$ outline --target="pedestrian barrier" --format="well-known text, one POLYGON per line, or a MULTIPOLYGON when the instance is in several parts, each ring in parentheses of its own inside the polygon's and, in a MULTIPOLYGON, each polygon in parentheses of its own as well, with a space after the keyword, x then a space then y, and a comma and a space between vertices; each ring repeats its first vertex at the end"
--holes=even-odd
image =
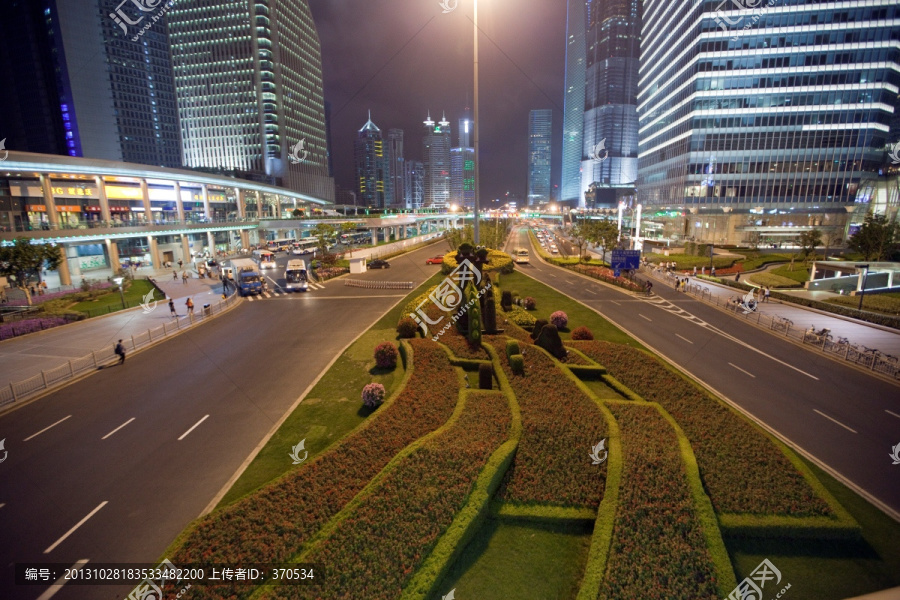
POLYGON ((368 289, 413 289, 414 285, 413 282, 372 281, 366 281, 345 279, 344 282, 345 286, 352 287, 356 287, 368 289))
MULTIPOLYGON (((96 369, 118 359, 111 346, 71 360, 59 366, 44 370, 39 374, 17 382, 10 382, 8 386, 0 388, 0 406, 23 400, 33 395, 59 386, 88 371, 96 369)), ((237 295, 233 294, 213 305, 204 305, 203 310, 175 319, 160 326, 133 335, 123 341, 127 351, 133 351, 199 323, 205 319, 223 311, 237 301, 237 295)))
MULTIPOLYGON (((712 294, 709 287, 692 282, 685 290, 701 300, 724 309, 748 321, 776 332, 783 332, 784 336, 819 349, 824 353, 855 364, 894 379, 900 379, 900 359, 877 350, 854 344, 843 338, 837 342, 833 342, 830 334, 824 335, 794 327, 793 321, 778 315, 767 315, 757 310, 748 311, 742 307, 740 300, 731 299, 724 301, 712 294)), ((645 273, 659 279, 667 280, 673 286, 677 275, 667 271, 662 278, 650 268, 644 268, 645 273)))

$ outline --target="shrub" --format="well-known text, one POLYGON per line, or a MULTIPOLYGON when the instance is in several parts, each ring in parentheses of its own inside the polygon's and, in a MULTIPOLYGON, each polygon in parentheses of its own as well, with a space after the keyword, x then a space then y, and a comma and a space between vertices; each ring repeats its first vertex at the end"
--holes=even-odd
POLYGON ((532 340, 535 340, 540 334, 544 326, 548 324, 547 320, 537 319, 534 324, 530 336, 532 340))
POLYGON ((544 326, 535 342, 535 344, 545 349, 552 355, 558 359, 562 359, 566 356, 567 352, 564 348, 556 326, 552 324, 549 324, 544 326))
POLYGON ((417 323, 411 317, 403 317, 398 321, 397 330, 398 336, 403 339, 414 338, 419 328, 417 323))
POLYGON ((493 369, 491 364, 481 363, 479 366, 479 389, 484 390, 489 390, 493 388, 493 369))
POLYGON ((471 346, 479 346, 481 342, 482 331, 480 309, 474 285, 470 283, 468 287, 466 296, 472 304, 468 309, 468 339, 471 346))
POLYGON ((376 408, 383 403, 385 395, 385 389, 383 385, 379 383, 370 383, 363 388, 362 393, 362 401, 365 406, 371 408, 376 408))
POLYGON ((574 340, 593 340, 594 338, 592 332, 588 328, 584 326, 580 326, 573 330, 571 337, 574 340))
POLYGON ((524 308, 527 310, 535 310, 536 308, 536 302, 534 298, 532 297, 526 297, 524 300, 524 308))
POLYGON ((391 342, 385 342, 376 346, 374 353, 377 368, 392 369, 396 367, 398 355, 397 349, 391 342))
POLYGON ((507 314, 508 320, 521 327, 530 328, 535 325, 536 319, 534 317, 522 308, 518 306, 514 306, 507 314))
POLYGON ((511 308, 513 303, 513 299, 511 291, 503 291, 501 297, 501 307, 504 311, 509 312, 511 308))
POLYGON ((520 348, 519 344, 517 340, 507 340, 506 345, 506 354, 508 358, 516 354, 520 354, 520 348))
POLYGON ((558 330, 565 329, 568 323, 568 318, 566 313, 562 311, 556 311, 550 315, 550 323, 554 325, 558 330))
POLYGON ((514 354, 509 357, 509 362, 511 371, 516 375, 524 375, 524 356, 521 354, 514 354))

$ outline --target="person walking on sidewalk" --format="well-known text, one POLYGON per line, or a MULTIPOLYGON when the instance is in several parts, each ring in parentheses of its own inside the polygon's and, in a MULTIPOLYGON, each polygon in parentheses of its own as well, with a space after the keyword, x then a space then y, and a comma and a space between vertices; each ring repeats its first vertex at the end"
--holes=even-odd
POLYGON ((735 282, 739 282, 740 280, 741 273, 740 272, 736 274, 735 278, 735 282))
POLYGON ((770 295, 770 290, 768 286, 767 285, 764 289, 763 296, 763 301, 768 304, 770 295))
POLYGON ((652 282, 648 281, 646 283, 646 292, 647 296, 651 295, 653 285, 652 282))
POLYGON ((173 270, 173 281, 177 281, 177 272, 173 270))
POLYGON ((187 283, 188 276, 186 272, 187 271, 183 271, 182 276, 182 280, 184 285, 188 284, 187 283))
POLYGON ((181 260, 179 260, 178 263, 179 268, 183 268, 183 261, 181 260))
POLYGON ((189 314, 193 314, 194 305, 191 297, 188 297, 185 303, 189 314))
POLYGON ((119 357, 119 364, 123 364, 125 361, 125 348, 123 344, 123 340, 120 339, 115 347, 114 351, 119 357))
POLYGON ((173 299, 171 298, 170 297, 168 304, 170 311, 170 312, 173 317, 177 317, 177 314, 173 299))

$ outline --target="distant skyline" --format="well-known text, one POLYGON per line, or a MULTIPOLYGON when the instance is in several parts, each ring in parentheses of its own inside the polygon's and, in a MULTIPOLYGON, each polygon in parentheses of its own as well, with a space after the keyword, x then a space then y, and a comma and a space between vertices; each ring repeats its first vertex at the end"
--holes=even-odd
MULTIPOLYGON (((407 160, 420 160, 422 123, 429 109, 435 119, 444 113, 453 124, 473 105, 473 1, 459 0, 458 8, 444 15, 437 0, 418 3, 396 0, 373 3, 360 0, 309 0, 321 43, 325 96, 332 105, 333 154, 336 183, 352 190, 354 165, 352 141, 370 108, 381 129, 404 129, 407 160)), ((526 197, 528 139, 525 124, 530 110, 538 106, 552 108, 555 119, 562 119, 566 36, 566 3, 521 4, 512 0, 494 0, 479 4, 480 46, 480 111, 481 189, 483 201, 501 197, 508 191, 520 197, 526 197)), ((559 180, 561 136, 553 135, 553 184, 559 180)))

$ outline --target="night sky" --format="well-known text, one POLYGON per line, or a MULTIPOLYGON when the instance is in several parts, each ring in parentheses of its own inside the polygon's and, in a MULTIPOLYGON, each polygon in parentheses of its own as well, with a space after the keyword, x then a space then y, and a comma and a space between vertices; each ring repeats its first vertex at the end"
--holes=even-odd
MULTIPOLYGON (((404 152, 407 159, 422 160, 421 132, 428 109, 436 122, 444 110, 451 125, 453 146, 457 145, 458 121, 466 106, 472 106, 474 0, 458 0, 457 8, 444 15, 438 0, 309 0, 322 45, 325 97, 332 105, 332 146, 336 183, 347 189, 353 189, 353 139, 366 121, 368 109, 384 136, 393 126, 405 131, 404 152)), ((483 205, 509 191, 524 199, 527 185, 527 116, 531 109, 553 108, 553 187, 559 183, 565 56, 566 3, 562 0, 481 0, 479 4, 480 50, 480 176, 483 205)))

